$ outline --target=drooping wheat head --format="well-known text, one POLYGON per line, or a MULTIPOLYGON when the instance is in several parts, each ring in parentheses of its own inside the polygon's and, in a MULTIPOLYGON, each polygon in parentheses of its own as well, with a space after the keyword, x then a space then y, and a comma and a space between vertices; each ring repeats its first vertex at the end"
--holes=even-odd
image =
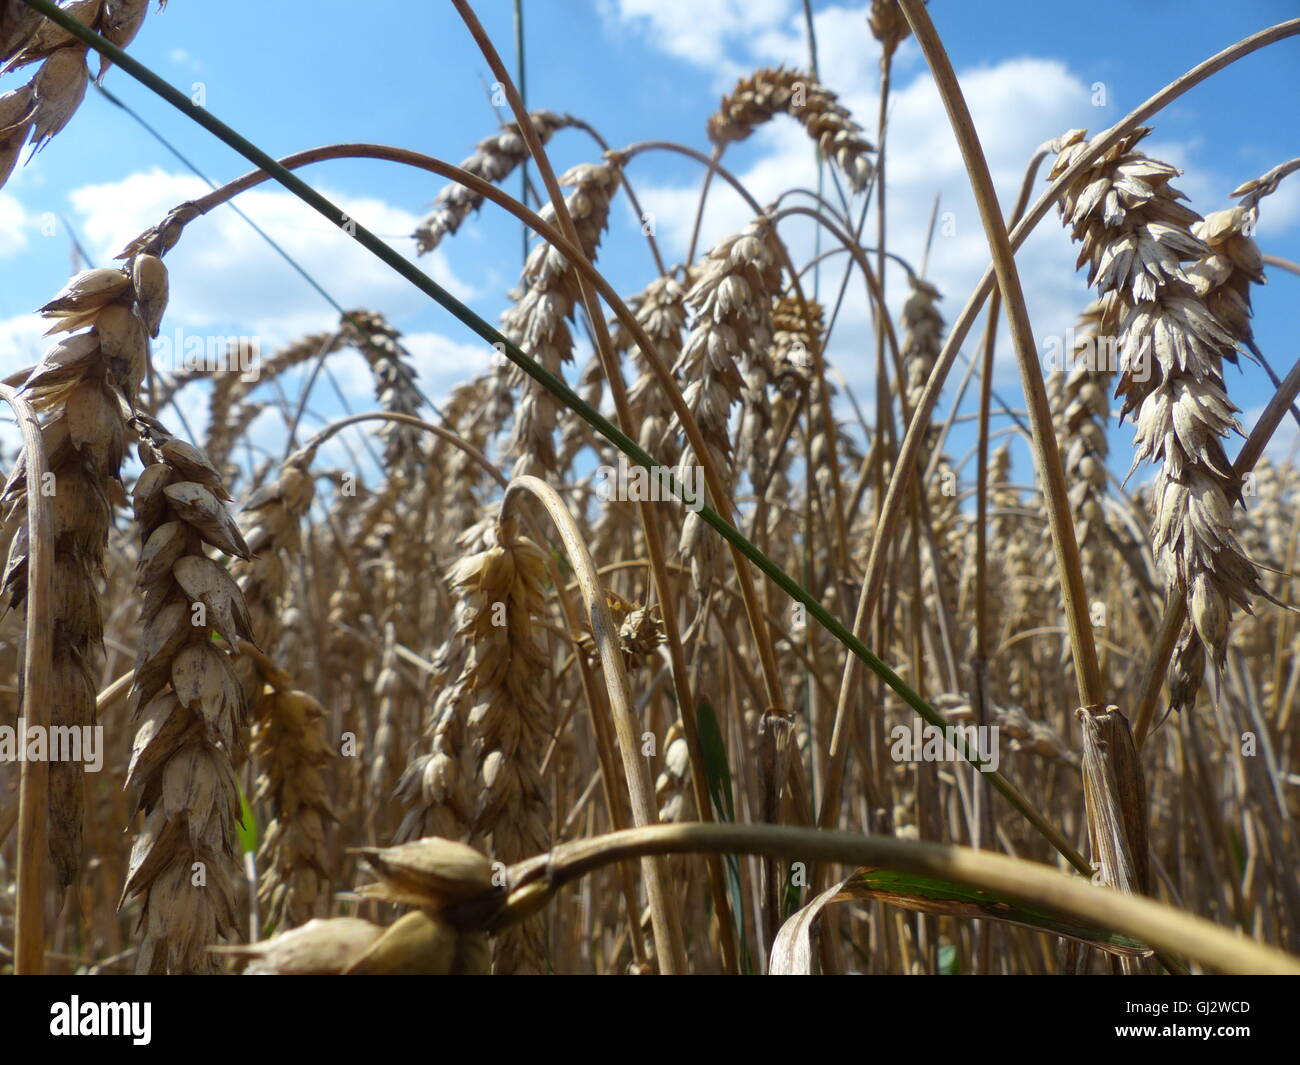
MULTIPOLYGON (((483 197, 458 183, 447 185, 439 194, 434 209, 419 223, 414 234, 420 254, 431 252, 439 245, 445 236, 455 234, 467 218, 481 206, 483 197)), ((461 168, 489 182, 499 184, 527 159, 527 147, 516 122, 511 121, 504 124, 499 132, 479 142, 474 153, 460 164, 461 168)), ((531 112, 529 118, 541 143, 545 145, 555 132, 573 125, 573 117, 545 110, 531 112)))
MULTIPOLYGON (((28 84, 0 96, 0 187, 8 180, 25 145, 30 142, 34 155, 66 126, 82 103, 90 80, 86 47, 71 34, 19 0, 5 0, 0 5, 0 74, 40 61, 41 67, 28 84)), ((61 6, 66 13, 123 49, 135 38, 147 13, 148 0, 74 0, 61 6)), ((110 63, 103 58, 97 77, 102 79, 110 63)))
MULTIPOLYGON (((1118 394, 1124 400, 1121 416, 1136 414, 1135 464, 1145 459, 1159 464, 1155 487, 1153 545, 1170 594, 1185 598, 1195 636, 1222 669, 1233 605, 1249 610, 1252 597, 1262 591, 1255 566, 1244 556, 1234 533, 1232 505, 1241 501, 1242 482, 1227 457, 1223 442, 1240 429, 1223 381, 1222 362, 1237 360, 1235 336, 1199 294, 1183 264, 1205 258, 1210 249, 1191 232, 1200 216, 1179 202, 1181 195, 1169 184, 1178 171, 1135 150, 1150 129, 1141 128, 1124 138, 1078 177, 1061 199, 1062 216, 1082 246, 1078 264, 1089 263, 1088 279, 1103 295, 1114 293, 1121 351, 1118 394)), ((1081 131, 1063 137, 1053 175, 1061 173, 1084 148, 1081 131)))
MULTIPOLYGON (((53 498, 55 594, 51 605, 54 633, 52 726, 83 727, 92 724, 95 704, 95 678, 103 632, 98 586, 114 501, 121 498, 119 472, 125 454, 126 420, 145 375, 149 334, 155 334, 166 300, 166 269, 155 256, 142 254, 124 269, 106 268, 79 273, 40 313, 55 323, 50 332, 70 334, 52 344, 21 389, 43 420, 42 434, 49 470, 46 485, 28 485, 25 462, 20 456, 3 494, 13 517, 25 516, 29 491, 53 498)), ((80 865, 83 799, 82 766, 62 759, 50 765, 49 847, 60 882, 70 884, 80 865)), ((28 547, 24 521, 10 548, 4 583, 11 605, 20 606, 26 597, 28 547)))
POLYGON ((710 139, 717 146, 746 139, 759 126, 779 114, 786 114, 802 124, 826 157, 840 169, 856 193, 865 189, 874 171, 871 159, 874 148, 862 135, 862 130, 832 92, 810 75, 799 71, 780 67, 761 69, 739 81, 731 93, 723 97, 718 111, 709 119, 707 131, 710 139))

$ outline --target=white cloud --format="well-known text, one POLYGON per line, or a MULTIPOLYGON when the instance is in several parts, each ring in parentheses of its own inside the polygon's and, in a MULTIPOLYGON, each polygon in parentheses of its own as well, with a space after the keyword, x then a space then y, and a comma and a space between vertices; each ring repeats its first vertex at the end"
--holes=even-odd
POLYGON ((0 258, 9 258, 25 250, 28 245, 28 230, 32 223, 32 219, 17 198, 6 192, 0 192, 0 258))
MULTIPOLYGON (((320 328, 337 318, 322 298, 229 207, 220 207, 189 225, 180 243, 167 256, 172 289, 167 322, 197 329, 234 325, 241 334, 256 335, 271 345, 320 328)), ((275 240, 345 307, 373 307, 395 320, 424 306, 427 298, 336 227, 288 192, 262 187, 242 194, 236 204, 275 240)), ((199 179, 152 169, 111 183, 81 187, 70 194, 73 208, 81 216, 80 229, 93 252, 105 260, 118 253, 128 241, 163 218, 171 208, 208 191, 199 179)), ((322 190, 360 224, 379 234, 410 233, 418 220, 413 214, 373 197, 348 197, 322 190)), ((453 275, 441 253, 421 259, 421 268, 460 299, 473 295, 471 289, 453 275)), ((393 241, 406 256, 414 258, 414 241, 393 241)))
MULTIPOLYGON (((36 363, 50 342, 42 337, 48 325, 36 314, 24 314, 0 321, 0 353, 3 353, 4 367, 3 375, 8 375, 36 363)), ((0 404, 0 451, 6 456, 13 456, 21 446, 21 435, 8 404, 0 404)))
POLYGON ((1300 219, 1300 176, 1293 176, 1283 181, 1275 192, 1261 201, 1257 236, 1264 241, 1282 235, 1292 228, 1300 219))
POLYGON ((36 362, 50 342, 43 335, 50 324, 35 314, 24 314, 0 321, 0 350, 5 353, 6 374, 36 362))
POLYGON ((485 343, 460 342, 441 334, 426 332, 410 333, 403 338, 426 394, 433 399, 435 394, 444 395, 455 385, 487 370, 492 351, 485 343))
POLYGON ((755 38, 782 26, 795 16, 795 0, 603 0, 601 7, 607 25, 618 26, 616 20, 645 35, 652 45, 669 54, 703 68, 716 70, 721 79, 734 78, 745 71, 745 65, 736 61, 733 52, 750 46, 755 38))

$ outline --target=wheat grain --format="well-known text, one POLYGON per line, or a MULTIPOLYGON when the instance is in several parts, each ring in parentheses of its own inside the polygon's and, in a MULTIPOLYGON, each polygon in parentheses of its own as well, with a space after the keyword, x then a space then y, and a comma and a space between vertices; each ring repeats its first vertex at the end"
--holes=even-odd
MULTIPOLYGON (((507 520, 492 528, 488 547, 457 562, 448 579, 464 596, 459 632, 468 649, 457 685, 465 710, 465 738, 478 759, 477 798, 473 824, 475 836, 490 836, 494 856, 508 863, 549 846, 548 803, 539 772, 545 741, 552 731, 553 711, 541 700, 540 681, 547 670, 547 660, 538 640, 537 621, 546 614, 542 590, 546 557, 507 520)), ((534 921, 508 933, 497 941, 493 968, 499 972, 539 971, 543 963, 541 932, 534 921)))
MULTIPOLYGON (((382 315, 372 311, 359 310, 348 313, 341 324, 341 331, 364 355, 375 377, 376 398, 384 410, 418 417, 423 405, 423 398, 416 383, 417 375, 408 352, 401 342, 401 333, 388 324, 382 315)), ((378 431, 384 442, 384 465, 390 472, 396 468, 412 475, 418 455, 420 443, 420 431, 411 425, 391 422, 383 422, 378 431)))
POLYGON ((895 52, 897 48, 911 33, 910 26, 897 0, 872 0, 867 22, 874 37, 881 43, 883 56, 887 58, 895 52))
MULTIPOLYGON (((642 292, 628 301, 637 321, 655 346, 656 351, 664 365, 673 366, 680 356, 687 313, 685 303, 686 289, 674 276, 661 276, 650 282, 642 292)), ((646 449, 660 449, 671 422, 671 406, 653 373, 628 332, 620 323, 612 334, 616 351, 632 351, 639 373, 628 391, 628 399, 639 426, 638 440, 646 449)), ((666 461, 675 457, 656 450, 666 461)))
MULTIPOLYGON (((288 674, 277 685, 263 685, 259 670, 244 656, 234 664, 245 703, 252 708, 253 731, 251 752, 257 766, 254 800, 269 808, 270 820, 258 853, 260 876, 259 899, 271 924, 298 924, 312 916, 326 889, 325 824, 334 817, 321 770, 332 760, 324 735, 324 710, 308 693, 292 690, 288 674)), ((236 561, 231 570, 245 601, 254 641, 274 656, 282 654, 290 585, 287 567, 301 554, 300 524, 316 494, 306 454, 299 454, 281 466, 278 477, 253 495, 243 507, 250 558, 236 561)), ((301 665, 291 657, 280 658, 292 671, 301 672, 301 665)))
MULTIPOLYGON (((903 390, 909 412, 917 409, 923 392, 940 354, 945 323, 937 307, 943 296, 934 285, 918 277, 909 275, 910 293, 904 304, 901 317, 904 328, 904 338, 899 352, 903 368, 903 390)), ((922 468, 928 467, 931 448, 927 443, 917 464, 922 468)), ((936 434, 932 425, 929 436, 933 438, 936 434)))
MULTIPOLYGON (((988 706, 989 724, 997 727, 1002 735, 1012 740, 1008 748, 1014 752, 1024 752, 1046 759, 1060 761, 1074 768, 1079 768, 1079 757, 1056 731, 1044 723, 1030 719, 1022 708, 1014 706, 988 706)), ((951 724, 962 727, 978 724, 970 697, 965 693, 946 693, 934 696, 933 704, 951 724)))
POLYGON ((492 890, 492 864, 476 850, 444 839, 429 838, 390 848, 362 848, 362 854, 381 880, 357 889, 360 895, 417 907, 386 928, 355 918, 316 919, 260 943, 221 949, 221 953, 251 959, 245 974, 304 975, 474 975, 488 972, 488 944, 483 931, 458 928, 442 918, 441 911, 448 905, 492 890))
MULTIPOLYGON (((124 455, 126 427, 124 411, 129 410, 144 374, 147 346, 140 294, 129 271, 107 268, 79 273, 40 313, 55 322, 51 332, 71 333, 52 344, 21 389, 44 419, 42 433, 48 463, 49 484, 28 485, 25 460, 20 458, 3 493, 13 518, 25 514, 29 491, 54 497, 54 685, 57 696, 50 714, 51 725, 82 727, 92 723, 95 702, 93 674, 102 645, 103 627, 97 584, 108 536, 113 495, 120 495, 119 472, 124 455)), ((64 759, 50 765, 49 846, 60 882, 70 883, 80 866, 83 800, 82 766, 64 759)), ((12 606, 21 606, 26 596, 27 539, 21 530, 11 544, 4 582, 12 606)))
MULTIPOLYGON (((24 146, 30 141, 34 155, 65 127, 82 104, 90 79, 86 47, 66 31, 19 0, 8 0, 0 11, 0 74, 40 61, 41 68, 26 86, 0 96, 0 188, 8 179, 24 146)), ((73 0, 63 5, 64 12, 124 49, 134 39, 147 13, 147 0, 73 0)), ((108 68, 108 60, 102 60, 97 78, 102 78, 108 68)))
POLYGON ((254 707, 251 753, 259 768, 254 801, 265 804, 272 812, 257 856, 262 877, 258 894, 267 921, 276 926, 301 924, 314 915, 328 891, 329 875, 325 845, 326 826, 334 817, 323 770, 332 762, 332 752, 324 740, 325 711, 313 697, 302 691, 268 690, 254 707))
POLYGON ((1113 336, 1114 322, 1109 320, 1108 301, 1095 301, 1082 313, 1075 332, 1075 342, 1069 368, 1052 372, 1048 384, 1069 491, 1069 497, 1086 583, 1094 590, 1105 587, 1113 550, 1103 503, 1107 487, 1106 461, 1109 451, 1106 435, 1109 416, 1109 388, 1115 369, 1109 364, 1107 338, 1113 336))

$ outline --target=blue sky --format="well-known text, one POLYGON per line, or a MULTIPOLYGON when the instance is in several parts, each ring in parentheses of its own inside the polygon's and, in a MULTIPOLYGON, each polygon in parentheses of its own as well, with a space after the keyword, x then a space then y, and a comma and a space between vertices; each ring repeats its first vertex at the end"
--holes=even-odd
MULTIPOLYGON (((345 139, 397 144, 459 162, 497 123, 484 89, 488 70, 450 5, 438 0, 260 0, 175 0, 162 13, 152 10, 131 53, 186 91, 201 90, 211 111, 274 155, 345 139)), ((1004 203, 1010 202, 1032 148, 1071 127, 1103 128, 1190 66, 1251 32, 1300 13, 1300 3, 1275 0, 1088 5, 1024 0, 934 0, 930 10, 966 88, 1004 203), (1106 107, 1092 105, 1097 82, 1105 85, 1106 107)), ((704 122, 736 77, 760 65, 806 62, 807 48, 799 0, 525 0, 529 105, 579 114, 616 146, 644 139, 674 139, 707 151, 704 122)), ((7 372, 36 358, 41 346, 30 313, 62 286, 71 265, 67 220, 97 263, 203 186, 133 120, 92 91, 69 127, 0 191, 0 354, 7 372)), ((1201 213, 1227 206, 1231 188, 1300 153, 1300 39, 1254 54, 1192 92, 1156 119, 1146 150, 1186 170, 1179 184, 1201 213)), ((893 251, 917 261, 933 197, 955 216, 954 235, 936 239, 929 273, 945 294, 944 315, 954 317, 988 260, 949 127, 914 43, 897 55, 888 197, 893 251)), ((196 223, 171 257, 173 301, 164 328, 255 336, 272 345, 333 325, 335 313, 227 210, 196 223)), ((241 198, 241 206, 298 257, 342 304, 379 309, 409 335, 427 393, 436 397, 488 361, 483 344, 384 267, 367 259, 342 233, 270 185, 241 198)), ((441 186, 431 175, 376 162, 338 162, 303 172, 361 222, 413 256, 410 232, 441 186)), ((490 320, 497 320, 520 267, 519 228, 488 208, 422 265, 490 320)), ((822 76, 872 132, 876 108, 877 48, 864 23, 865 5, 816 2, 822 76)), ((1055 216, 1047 218, 1020 256, 1039 342, 1066 329, 1088 298, 1055 216)), ((701 171, 694 163, 661 154, 640 157, 629 172, 672 262, 683 257, 701 171)), ((726 161, 764 203, 790 183, 815 183, 812 148, 799 127, 782 119, 728 152, 726 161)), ((224 181, 248 169, 236 155, 117 70, 105 83, 213 178, 224 181)), ((1277 275, 1255 294, 1258 338, 1280 373, 1298 356, 1293 313, 1300 277, 1277 275)), ((629 207, 621 200, 598 261, 621 292, 635 294, 654 270, 629 207)), ((869 325, 856 278, 830 353, 861 399, 871 396, 869 325)), ((1258 237, 1265 251, 1300 261, 1300 176, 1264 203, 1258 237)), ((706 242, 744 225, 749 211, 725 190, 714 195, 705 225, 706 242)), ((513 64, 512 12, 508 0, 482 0, 478 15, 513 64)), ((1252 368, 1228 381, 1247 424, 1268 396, 1262 373, 1252 368)), ((557 169, 598 156, 586 134, 564 131, 552 143, 557 169)), ((342 360, 336 371, 358 410, 372 405, 368 375, 359 359, 342 360)), ((1004 342, 996 387, 1015 398, 1018 378, 1004 342)), ((799 259, 813 247, 810 233, 794 225, 786 235, 799 259)), ((204 416, 197 392, 186 415, 200 431, 204 416)), ((1112 433, 1121 467, 1131 429, 1112 433)), ((893 296, 903 295, 902 273, 887 279, 893 296)), ((321 416, 337 413, 337 404, 322 393, 321 416)), ((838 285, 838 265, 823 275, 823 286, 838 285)))

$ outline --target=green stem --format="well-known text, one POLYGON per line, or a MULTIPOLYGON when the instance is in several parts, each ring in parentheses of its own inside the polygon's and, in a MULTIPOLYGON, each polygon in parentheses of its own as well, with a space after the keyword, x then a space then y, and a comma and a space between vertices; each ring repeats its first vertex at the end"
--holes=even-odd
POLYGON ((1035 862, 960 846, 830 830, 756 824, 679 823, 648 826, 560 844, 547 853, 510 866, 507 893, 472 899, 460 906, 465 921, 504 925, 537 909, 560 887, 612 862, 654 855, 694 853, 746 854, 878 868, 927 876, 1001 894, 1141 940, 1156 951, 1165 951, 1225 972, 1241 974, 1300 974, 1300 958, 1184 911, 1141 896, 1126 895, 1035 862))

